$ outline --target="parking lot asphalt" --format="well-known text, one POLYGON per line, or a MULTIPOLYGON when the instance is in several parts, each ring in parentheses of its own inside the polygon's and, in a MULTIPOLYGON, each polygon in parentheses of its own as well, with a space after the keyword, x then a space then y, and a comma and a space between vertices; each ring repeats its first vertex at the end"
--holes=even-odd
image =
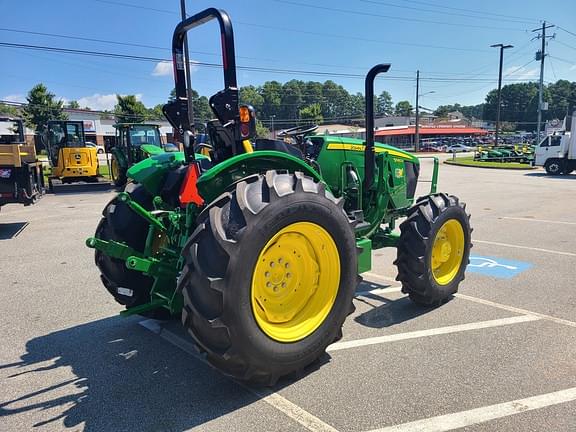
MULTIPOLYGON (((457 195, 466 203, 474 230, 471 266, 458 295, 445 305, 431 310, 414 305, 400 291, 395 279, 394 250, 375 250, 372 268, 358 289, 355 313, 345 322, 343 339, 303 376, 282 380, 272 389, 249 389, 219 374, 204 363, 177 322, 164 323, 138 317, 122 318, 117 315, 121 309, 102 287, 91 250, 84 246, 84 240, 93 233, 105 203, 113 197, 113 192, 67 195, 48 195, 32 207, 5 206, 0 215, 0 431, 57 430, 115 431, 182 431, 192 429, 207 431, 570 431, 576 430, 576 224, 576 176, 548 177, 541 171, 505 171, 441 165, 439 190, 457 195)), ((431 161, 426 160, 422 170, 422 180, 430 173, 431 161)), ((418 191, 425 193, 428 185, 422 181, 418 191)))

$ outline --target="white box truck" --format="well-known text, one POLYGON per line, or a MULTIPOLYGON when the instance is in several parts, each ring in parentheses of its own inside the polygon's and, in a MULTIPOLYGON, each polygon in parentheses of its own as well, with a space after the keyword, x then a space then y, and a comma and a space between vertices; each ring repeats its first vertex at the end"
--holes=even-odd
POLYGON ((569 174, 576 169, 576 110, 572 116, 569 129, 561 132, 555 132, 554 134, 546 136, 536 147, 534 156, 534 165, 544 167, 547 174, 552 175, 569 174))

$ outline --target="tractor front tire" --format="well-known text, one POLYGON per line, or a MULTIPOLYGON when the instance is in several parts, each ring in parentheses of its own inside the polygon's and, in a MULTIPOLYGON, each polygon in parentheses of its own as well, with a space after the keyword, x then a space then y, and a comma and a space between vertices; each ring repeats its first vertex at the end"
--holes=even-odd
MULTIPOLYGON (((96 249, 95 254, 95 262, 101 273, 101 279, 105 287, 118 303, 124 305, 128 308, 144 304, 150 301, 150 290, 154 281, 153 279, 139 271, 131 270, 126 267, 125 261, 108 256, 96 249)), ((148 223, 134 212, 124 203, 115 198, 103 209, 103 216, 96 230, 95 237, 105 241, 114 241, 124 243, 137 251, 143 252, 148 232, 148 223)), ((132 183, 127 186, 125 191, 130 194, 131 199, 147 209, 152 209, 152 196, 146 191, 142 185, 132 183)))
POLYGON ((341 338, 341 329, 346 316, 353 311, 352 299, 360 279, 357 274, 357 252, 353 228, 341 205, 323 185, 299 173, 292 174, 269 171, 264 175, 256 175, 245 178, 210 204, 199 216, 197 228, 184 247, 182 253, 186 262, 178 283, 184 298, 183 323, 211 364, 225 374, 255 385, 272 385, 281 377, 302 370, 322 356, 329 344, 341 338))
POLYGON ((127 174, 126 170, 119 161, 117 156, 113 152, 110 167, 110 174, 113 182, 116 187, 120 187, 124 186, 127 182, 127 174))
POLYGON ((408 213, 407 219, 400 225, 401 233, 397 248, 397 258, 395 262, 398 269, 398 275, 396 279, 402 283, 402 289, 415 303, 427 306, 436 306, 448 301, 457 290, 460 283, 464 278, 466 266, 469 262, 469 255, 471 246, 471 230, 469 220, 470 216, 465 212, 465 204, 459 201, 457 197, 441 193, 420 198, 408 213))

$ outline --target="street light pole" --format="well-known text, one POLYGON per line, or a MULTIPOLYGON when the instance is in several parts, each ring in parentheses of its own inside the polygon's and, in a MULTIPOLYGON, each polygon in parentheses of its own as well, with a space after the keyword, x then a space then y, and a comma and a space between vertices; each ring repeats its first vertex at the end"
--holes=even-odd
POLYGON ((497 94, 497 110, 496 123, 495 142, 495 146, 498 146, 499 133, 500 123, 501 96, 502 73, 503 65, 503 55, 504 49, 513 48, 513 45, 496 44, 490 46, 500 48, 499 65, 498 93, 497 94))
POLYGON ((420 73, 419 75, 419 70, 417 70, 416 79, 416 105, 415 110, 416 108, 415 115, 415 133, 414 137, 415 143, 415 152, 419 152, 419 79, 420 73))
POLYGON ((273 137, 274 140, 276 137, 276 135, 274 127, 274 123, 275 115, 271 115, 271 126, 273 137))

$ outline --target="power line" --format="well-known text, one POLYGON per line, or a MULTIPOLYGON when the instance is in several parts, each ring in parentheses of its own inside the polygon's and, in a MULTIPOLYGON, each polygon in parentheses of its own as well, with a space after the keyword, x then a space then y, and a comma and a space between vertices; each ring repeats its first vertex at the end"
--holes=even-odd
POLYGON ((302 3, 290 0, 271 0, 278 3, 281 3, 301 7, 334 12, 364 16, 381 18, 411 22, 417 22, 431 24, 443 25, 459 27, 472 28, 491 29, 513 31, 526 31, 523 29, 519 29, 499 27, 468 24, 459 24, 441 21, 428 20, 424 19, 400 17, 388 15, 377 14, 369 12, 365 12, 317 5, 302 3))
POLYGON ((576 33, 575 33, 564 28, 559 26, 557 26, 555 27, 571 35, 576 37, 576 33))
POLYGON ((525 20, 528 22, 536 22, 539 20, 525 18, 509 15, 495 13, 470 9, 446 6, 434 3, 427 2, 414 0, 403 0, 404 2, 423 5, 432 6, 438 8, 468 12, 492 16, 513 18, 525 20))
POLYGON ((563 41, 560 41, 556 39, 554 39, 555 42, 560 44, 566 47, 570 48, 574 50, 576 50, 576 47, 572 46, 562 42, 563 41))
POLYGON ((538 20, 530 20, 532 21, 513 19, 508 18, 481 16, 468 14, 455 12, 451 12, 441 11, 430 9, 425 9, 420 6, 417 7, 413 6, 403 6, 386 2, 374 0, 357 0, 364 3, 380 5, 395 8, 413 10, 421 12, 428 12, 438 14, 456 16, 467 17, 471 18, 495 21, 510 22, 525 24, 534 24, 538 20))
MULTIPOLYGON (((127 60, 153 62, 170 62, 171 60, 164 58, 124 54, 89 50, 82 50, 49 46, 0 42, 0 46, 12 48, 51 52, 56 52, 68 54, 91 56, 127 60)), ((250 66, 237 66, 237 69, 256 72, 269 73, 290 74, 345 78, 364 79, 365 75, 359 74, 291 69, 270 68, 250 66)), ((472 80, 482 82, 489 82, 489 79, 471 78, 451 78, 434 77, 430 78, 424 78, 425 81, 438 82, 449 82, 468 81, 472 80)), ((408 81, 414 81, 414 78, 409 76, 399 76, 387 75, 381 79, 387 80, 408 81)), ((195 66, 215 68, 221 68, 222 64, 203 62, 194 62, 195 66)))

